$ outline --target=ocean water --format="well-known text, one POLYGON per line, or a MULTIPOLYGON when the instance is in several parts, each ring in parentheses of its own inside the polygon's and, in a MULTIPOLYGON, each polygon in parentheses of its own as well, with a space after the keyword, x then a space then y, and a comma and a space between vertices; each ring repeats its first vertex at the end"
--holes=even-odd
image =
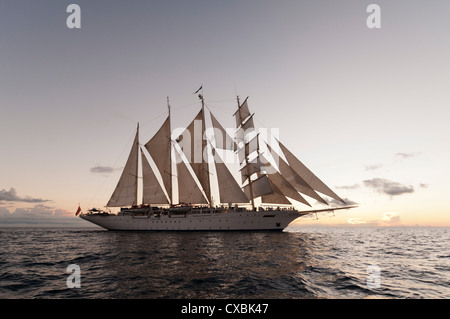
POLYGON ((189 299, 242 298, 248 299, 335 298, 426 298, 437 299, 450 298, 450 228, 429 228, 425 227, 393 228, 291 227, 282 233, 272 232, 114 232, 97 229, 45 228, 0 228, 0 298, 22 299, 47 298, 53 299, 88 298, 104 299, 117 298, 166 298, 189 299), (69 288, 67 282, 74 283, 73 277, 76 273, 67 272, 67 267, 74 264, 79 267, 80 288, 69 288))

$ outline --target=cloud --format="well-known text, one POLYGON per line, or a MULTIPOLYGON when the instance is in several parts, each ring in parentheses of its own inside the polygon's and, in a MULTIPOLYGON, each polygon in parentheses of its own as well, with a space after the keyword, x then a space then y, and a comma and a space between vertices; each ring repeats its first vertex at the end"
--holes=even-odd
POLYGON ((350 224, 354 225, 363 224, 367 223, 360 218, 350 218, 346 221, 350 224))
POLYGON ((347 221, 348 224, 354 225, 358 225, 366 227, 374 227, 397 226, 402 226, 400 217, 398 213, 392 212, 384 212, 381 217, 371 220, 365 220, 361 218, 349 218, 347 221))
POLYGON ((4 189, 0 190, 0 201, 15 202, 39 203, 44 202, 48 202, 49 200, 42 199, 38 198, 33 198, 29 196, 22 197, 18 196, 16 191, 14 188, 10 188, 10 190, 8 191, 4 189))
MULTIPOLYGON (((333 207, 339 207, 346 206, 343 203, 335 199, 332 199, 327 201, 330 206, 333 207)), ((348 205, 357 205, 358 203, 351 200, 347 198, 343 198, 343 199, 347 206, 348 205)))
POLYGON ((384 166, 381 164, 376 164, 374 165, 364 165, 366 171, 369 171, 378 169, 384 166))
POLYGON ((382 224, 387 225, 385 224, 392 225, 397 225, 401 224, 400 217, 397 213, 389 212, 385 212, 384 214, 383 212, 383 217, 381 217, 381 220, 382 224))
POLYGON ((8 210, 6 207, 0 207, 0 225, 5 226, 72 226, 74 225, 79 226, 83 225, 83 221, 75 216, 74 212, 65 210, 63 209, 50 207, 42 204, 38 204, 30 208, 17 208, 13 211, 8 210))
POLYGON ((403 185, 397 182, 384 179, 380 178, 374 178, 369 180, 364 180, 363 183, 366 187, 372 188, 380 193, 386 194, 392 196, 397 196, 408 193, 414 193, 414 187, 410 185, 403 185))
POLYGON ((418 152, 412 153, 408 153, 398 152, 400 153, 396 153, 396 157, 397 156, 401 157, 405 159, 406 158, 414 157, 419 155, 422 154, 418 152))
POLYGON ((425 183, 421 183, 418 185, 422 188, 428 188, 429 186, 430 185, 425 183))
POLYGON ((10 211, 5 207, 0 206, 0 218, 4 216, 6 216, 7 217, 11 215, 10 211))
POLYGON ((90 169, 91 174, 92 173, 99 174, 107 174, 111 173, 116 170, 117 170, 112 167, 106 166, 96 166, 90 169))
POLYGON ((341 189, 350 190, 358 189, 360 187, 359 184, 353 184, 355 185, 350 185, 336 186, 337 189, 341 189))

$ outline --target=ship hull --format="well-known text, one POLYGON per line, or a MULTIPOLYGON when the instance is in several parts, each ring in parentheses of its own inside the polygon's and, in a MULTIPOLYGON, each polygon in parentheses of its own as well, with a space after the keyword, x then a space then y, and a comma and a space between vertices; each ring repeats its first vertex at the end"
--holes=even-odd
POLYGON ((80 215, 81 218, 109 230, 151 231, 245 231, 268 230, 281 231, 287 227, 291 222, 300 217, 299 211, 291 210, 267 210, 262 212, 261 211, 223 212, 214 213, 210 212, 204 212, 180 214, 166 214, 156 215, 146 214, 142 215, 134 214, 122 214, 117 215, 109 214, 94 214, 80 215))

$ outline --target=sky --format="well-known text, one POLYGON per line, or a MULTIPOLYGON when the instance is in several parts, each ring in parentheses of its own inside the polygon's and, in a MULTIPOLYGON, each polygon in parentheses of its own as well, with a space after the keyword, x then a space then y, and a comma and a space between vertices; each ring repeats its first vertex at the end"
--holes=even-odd
POLYGON ((276 128, 283 143, 306 165, 342 198, 358 204, 358 208, 299 219, 301 225, 405 226, 450 226, 449 182, 450 130, 448 125, 450 96, 450 20, 447 16, 450 6, 448 0, 418 1, 364 1, 360 0, 322 1, 279 0, 91 1, 0 0, 0 226, 90 226, 87 222, 73 216, 79 204, 83 210, 105 206, 114 189, 128 155, 138 122, 142 144, 149 140, 167 116, 166 97, 170 97, 173 128, 187 126, 201 107, 194 93, 202 84, 207 106, 225 127, 233 127, 237 95, 247 99, 257 127, 276 128), (81 8, 80 28, 67 28, 68 6, 74 2, 81 8), (380 28, 369 28, 367 7, 374 2, 380 7, 380 28))

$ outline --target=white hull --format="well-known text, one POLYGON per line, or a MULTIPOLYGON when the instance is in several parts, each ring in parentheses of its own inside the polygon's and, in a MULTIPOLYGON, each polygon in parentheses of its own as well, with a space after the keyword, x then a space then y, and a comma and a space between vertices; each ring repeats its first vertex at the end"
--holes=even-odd
POLYGON ((121 214, 117 215, 111 214, 92 214, 80 215, 81 218, 109 230, 169 231, 225 231, 248 230, 276 230, 281 231, 285 228, 293 221, 302 215, 298 211, 292 210, 238 211, 233 210, 227 211, 211 211, 207 210, 203 211, 190 212, 185 214, 162 214, 158 215, 144 214, 121 214))

